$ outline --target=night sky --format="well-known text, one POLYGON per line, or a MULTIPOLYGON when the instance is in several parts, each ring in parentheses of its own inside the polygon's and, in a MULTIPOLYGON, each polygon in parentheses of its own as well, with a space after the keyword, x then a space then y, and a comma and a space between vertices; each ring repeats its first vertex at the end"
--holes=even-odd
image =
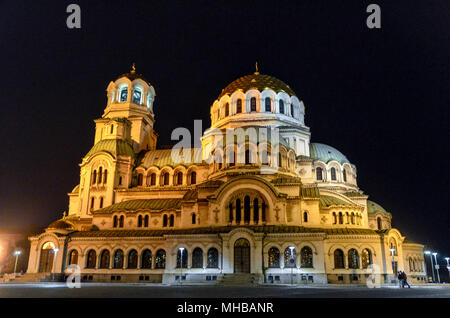
POLYGON ((449 211, 449 108, 450 7, 447 1, 182 1, 29 1, 9 0, 0 2, 0 102, 0 135, 2 139, 0 170, 0 227, 25 227, 31 224, 45 227, 69 208, 67 195, 79 181, 79 163, 92 146, 94 138, 94 120, 101 116, 106 104, 106 87, 110 81, 129 71, 132 62, 155 88, 157 94, 154 106, 160 145, 173 144, 169 136, 175 127, 192 127, 194 119, 203 119, 204 130, 210 125, 209 108, 224 87, 238 77, 253 73, 256 60, 261 73, 277 77, 289 85, 306 105, 305 122, 312 130, 312 141, 328 144, 340 150, 358 168, 358 184, 367 195, 393 214, 393 225, 411 240, 423 243, 443 256, 450 256, 449 211), (71 2, 81 5, 81 29, 68 29, 66 8, 71 2), (366 7, 374 2, 381 6, 381 29, 368 29, 366 7))

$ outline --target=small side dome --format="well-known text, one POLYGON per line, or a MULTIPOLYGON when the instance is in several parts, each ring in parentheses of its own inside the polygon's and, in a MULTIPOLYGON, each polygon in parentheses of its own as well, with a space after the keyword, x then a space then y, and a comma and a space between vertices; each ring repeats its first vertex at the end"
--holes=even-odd
POLYGON ((119 155, 122 156, 128 156, 134 158, 135 154, 131 146, 128 142, 118 139, 105 139, 96 143, 86 155, 85 158, 93 155, 100 152, 105 152, 109 153, 115 157, 119 155))
POLYGON ((61 219, 51 223, 48 227, 48 229, 54 229, 65 230, 69 230, 73 229, 73 225, 71 223, 61 219))
POLYGON ((346 156, 336 149, 330 146, 324 144, 318 143, 310 143, 310 155, 313 159, 322 161, 326 163, 327 163, 334 160, 337 161, 342 164, 345 163, 350 163, 346 156))
POLYGON ((368 213, 373 214, 379 212, 381 212, 388 215, 391 214, 388 212, 382 207, 378 204, 372 201, 368 200, 367 201, 367 205, 368 213))

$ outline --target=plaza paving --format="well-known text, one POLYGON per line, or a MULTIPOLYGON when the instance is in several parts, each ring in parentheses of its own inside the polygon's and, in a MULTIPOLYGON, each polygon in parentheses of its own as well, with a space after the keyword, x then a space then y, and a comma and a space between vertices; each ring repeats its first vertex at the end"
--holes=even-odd
POLYGON ((386 286, 379 288, 368 288, 364 286, 338 286, 334 285, 316 286, 190 286, 179 286, 140 284, 111 284, 89 283, 81 284, 81 288, 68 289, 64 283, 33 283, 28 284, 0 284, 0 298, 130 298, 276 298, 280 297, 287 298, 404 298, 408 297, 419 298, 450 298, 450 286, 414 286, 410 289, 402 289, 392 286, 386 286))

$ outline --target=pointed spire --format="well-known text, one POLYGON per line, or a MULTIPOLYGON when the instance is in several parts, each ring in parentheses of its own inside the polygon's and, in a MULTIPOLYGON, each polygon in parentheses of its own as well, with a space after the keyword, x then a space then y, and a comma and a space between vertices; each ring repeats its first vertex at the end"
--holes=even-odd
POLYGON ((255 65, 256 71, 254 73, 255 75, 259 75, 258 66, 258 62, 256 62, 255 65))

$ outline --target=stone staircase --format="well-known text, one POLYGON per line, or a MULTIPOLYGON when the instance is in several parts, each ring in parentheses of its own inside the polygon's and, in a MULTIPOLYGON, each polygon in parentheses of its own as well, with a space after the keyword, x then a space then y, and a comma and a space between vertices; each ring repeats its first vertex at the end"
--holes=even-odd
POLYGON ((260 284, 261 280, 261 275, 256 274, 242 273, 235 273, 231 274, 224 274, 220 275, 217 279, 217 285, 228 286, 238 286, 240 285, 245 286, 252 285, 256 285, 260 284))

